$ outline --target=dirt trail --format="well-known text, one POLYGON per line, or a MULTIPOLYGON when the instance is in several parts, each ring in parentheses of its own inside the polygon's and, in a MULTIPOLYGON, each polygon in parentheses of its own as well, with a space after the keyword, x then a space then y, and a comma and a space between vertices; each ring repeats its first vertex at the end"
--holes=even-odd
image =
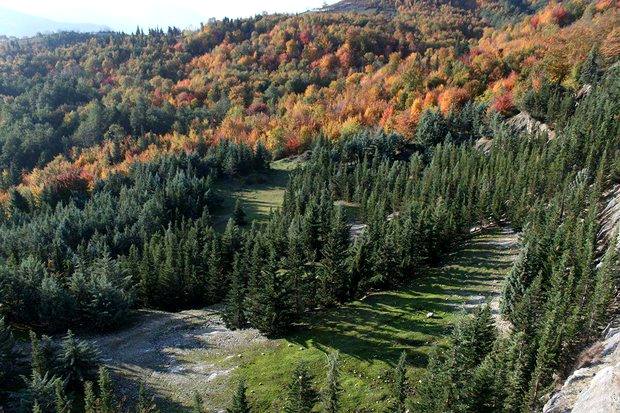
POLYGON ((119 332, 89 339, 99 347, 103 361, 115 374, 120 383, 121 394, 129 399, 135 397, 137 382, 141 382, 155 393, 164 411, 180 410, 182 405, 189 404, 196 392, 206 400, 217 401, 227 385, 227 377, 235 367, 234 358, 241 360, 240 353, 256 345, 268 341, 256 330, 231 331, 225 327, 217 309, 205 309, 171 313, 156 311, 140 311, 133 326, 119 332), (231 360, 226 369, 210 363, 194 361, 192 355, 197 351, 206 351, 218 358, 227 358, 231 360))

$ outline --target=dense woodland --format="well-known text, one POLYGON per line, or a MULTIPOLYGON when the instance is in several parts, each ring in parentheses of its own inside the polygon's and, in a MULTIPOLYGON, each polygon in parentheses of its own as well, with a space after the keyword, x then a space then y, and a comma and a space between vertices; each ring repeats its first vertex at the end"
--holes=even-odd
MULTIPOLYGON (((173 311, 225 303, 224 319, 231 329, 254 327, 272 338, 285 334, 312 312, 359 298, 369 291, 395 288, 414 281, 469 237, 471 227, 491 223, 509 225, 523 233, 523 249, 503 287, 501 312, 514 327, 509 334, 499 334, 485 306, 454 328, 451 345, 434 353, 422 382, 407 384, 405 355, 396 368, 398 412, 529 412, 540 408, 552 386, 567 373, 578 352, 599 333, 620 285, 615 233, 606 245, 597 244, 601 195, 620 180, 620 35, 614 2, 418 2, 398 0, 357 2, 376 11, 365 13, 336 9, 328 12, 208 22, 197 33, 171 29, 90 35, 68 33, 0 41, 0 321, 0 401, 27 412, 117 412, 108 372, 99 366, 96 350, 68 333, 59 347, 40 334, 111 331, 122 326, 136 307, 173 311), (240 204, 223 230, 215 230, 211 212, 222 205, 214 186, 222 179, 266 172, 272 159, 304 152, 306 160, 291 174, 282 205, 263 226, 248 221, 240 204), (16 357, 12 326, 33 330, 31 366, 16 357), (510 118, 520 112, 548 126, 554 132, 529 133, 515 127, 510 118), (351 223, 364 224, 362 232, 351 236, 351 223)), ((312 372, 300 364, 288 390, 287 412, 308 412, 315 403, 327 412, 339 411, 338 357, 330 356, 326 389, 312 389, 312 372)), ((250 412, 244 383, 240 383, 229 412, 250 412)), ((152 401, 141 390, 136 411, 155 411, 152 401)))

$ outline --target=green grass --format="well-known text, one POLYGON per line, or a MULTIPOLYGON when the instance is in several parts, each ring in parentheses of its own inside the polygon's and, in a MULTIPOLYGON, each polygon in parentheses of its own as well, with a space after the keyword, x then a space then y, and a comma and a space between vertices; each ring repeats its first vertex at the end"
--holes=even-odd
POLYGON ((250 397, 257 411, 279 411, 283 401, 283 391, 296 364, 304 360, 317 375, 316 386, 321 387, 325 368, 326 353, 333 350, 340 351, 343 389, 343 412, 370 412, 385 411, 392 403, 392 370, 403 350, 407 351, 412 382, 416 382, 419 374, 425 366, 430 350, 437 345, 441 346, 447 343, 451 325, 462 313, 464 304, 471 306, 476 296, 490 296, 504 276, 510 265, 514 251, 500 247, 498 243, 504 236, 497 229, 478 237, 450 257, 444 265, 436 269, 429 269, 424 276, 411 282, 411 287, 400 290, 372 294, 361 300, 312 316, 306 324, 284 338, 255 347, 244 353, 240 367, 234 370, 231 385, 241 378, 246 378, 250 392, 250 397), (435 312, 435 317, 427 319, 427 312, 435 312))
POLYGON ((222 206, 213 212, 215 227, 220 230, 224 228, 232 214, 237 198, 241 203, 249 221, 255 221, 262 223, 267 221, 271 212, 281 206, 290 171, 298 165, 297 161, 279 160, 271 164, 271 169, 264 173, 255 173, 243 178, 234 178, 223 180, 216 185, 217 194, 223 199, 222 206))

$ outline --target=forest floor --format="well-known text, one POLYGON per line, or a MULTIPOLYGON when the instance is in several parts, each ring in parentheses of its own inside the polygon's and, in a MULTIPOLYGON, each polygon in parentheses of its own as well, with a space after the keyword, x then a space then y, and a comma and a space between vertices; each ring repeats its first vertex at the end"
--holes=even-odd
POLYGON ((223 325, 217 308, 187 311, 175 314, 152 311, 141 311, 134 324, 121 332, 92 339, 100 348, 105 362, 118 374, 122 390, 131 398, 136 394, 136 382, 140 381, 156 394, 162 411, 184 411, 191 403, 194 393, 200 394, 210 409, 223 409, 232 394, 231 389, 241 377, 247 380, 250 398, 257 411, 278 411, 283 401, 282 394, 296 364, 303 360, 316 375, 315 384, 320 387, 323 381, 326 351, 337 350, 341 353, 341 374, 344 391, 342 403, 345 412, 384 412, 392 403, 392 385, 391 372, 402 351, 406 350, 411 367, 410 378, 413 382, 423 370, 432 347, 446 345, 452 324, 465 311, 488 301, 497 310, 500 285, 517 253, 519 236, 508 229, 494 228, 476 236, 448 258, 441 266, 427 270, 408 287, 400 290, 369 294, 361 300, 314 315, 285 338, 274 340, 265 339, 256 330, 230 331, 223 325))

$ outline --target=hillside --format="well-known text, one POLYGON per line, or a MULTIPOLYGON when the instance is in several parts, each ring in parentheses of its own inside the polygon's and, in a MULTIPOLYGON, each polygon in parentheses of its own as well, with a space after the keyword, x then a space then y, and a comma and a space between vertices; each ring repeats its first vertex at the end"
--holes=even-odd
MULTIPOLYGON (((614 378, 585 359, 609 321, 617 318, 619 291, 618 189, 620 185, 620 12, 613 1, 514 2, 494 1, 357 0, 297 15, 258 15, 251 18, 210 21, 194 31, 173 28, 124 33, 58 33, 0 41, 0 411, 48 413, 207 412, 212 406, 234 413, 283 410, 287 413, 385 411, 427 413, 521 413, 541 410, 567 380, 584 390, 590 386, 572 379, 575 366, 584 366, 596 383, 614 378)), ((567 399, 600 400, 601 393, 568 388, 567 399)))
POLYGON ((239 377, 245 377, 254 391, 251 398, 257 411, 278 411, 282 402, 277 396, 285 386, 294 366, 301 361, 307 362, 318 376, 322 373, 325 354, 338 349, 343 357, 343 381, 348 390, 343 402, 343 411, 383 411, 392 404, 390 385, 391 371, 402 351, 406 350, 414 368, 411 373, 414 382, 419 376, 434 345, 445 345, 451 323, 457 320, 461 311, 471 311, 500 294, 501 284, 517 253, 517 235, 509 229, 494 228, 476 236, 443 265, 424 274, 419 282, 401 290, 370 294, 362 299, 335 310, 329 310, 305 320, 293 333, 280 340, 268 340, 254 329, 235 331, 228 330, 222 322, 220 309, 194 310, 173 314, 161 312, 140 312, 128 329, 92 340, 102 351, 105 363, 122 378, 119 392, 133 398, 138 382, 147 384, 155 393, 161 406, 166 406, 166 411, 190 406, 195 391, 203 395, 209 408, 219 411, 225 407, 239 377), (434 317, 426 316, 433 311, 434 317))

